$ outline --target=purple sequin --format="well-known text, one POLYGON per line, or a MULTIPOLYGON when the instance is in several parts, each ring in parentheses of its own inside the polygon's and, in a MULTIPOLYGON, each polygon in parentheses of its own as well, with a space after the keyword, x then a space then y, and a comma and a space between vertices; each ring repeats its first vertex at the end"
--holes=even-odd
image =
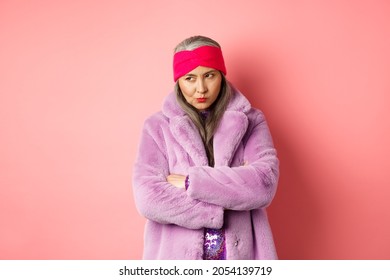
POLYGON ((226 250, 225 241, 224 230, 222 229, 212 229, 207 228, 205 229, 204 250, 204 254, 203 259, 206 260, 225 260, 226 258, 226 250))

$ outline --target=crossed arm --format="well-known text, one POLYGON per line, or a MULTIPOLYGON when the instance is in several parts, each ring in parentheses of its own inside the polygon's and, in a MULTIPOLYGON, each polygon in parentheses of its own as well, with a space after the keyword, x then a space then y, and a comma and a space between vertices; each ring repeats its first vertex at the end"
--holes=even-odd
POLYGON ((135 166, 134 177, 134 190, 137 206, 142 215, 151 220, 166 224, 173 223, 188 228, 221 228, 223 223, 223 214, 225 209, 240 211, 250 210, 268 206, 275 195, 279 172, 276 151, 273 146, 269 130, 265 121, 261 121, 253 128, 250 136, 247 140, 244 155, 246 162, 243 166, 234 167, 224 166, 217 167, 199 166, 190 167, 187 174, 169 174, 166 156, 149 133, 145 132, 142 137, 139 157, 135 166), (185 179, 188 174, 191 184, 186 192, 185 187, 185 179))

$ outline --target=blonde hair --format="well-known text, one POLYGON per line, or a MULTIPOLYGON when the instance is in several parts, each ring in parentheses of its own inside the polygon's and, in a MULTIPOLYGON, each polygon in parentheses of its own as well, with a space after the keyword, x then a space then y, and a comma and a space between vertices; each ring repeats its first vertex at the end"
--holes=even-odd
MULTIPOLYGON (((197 128, 203 141, 210 166, 214 166, 213 139, 214 134, 224 113, 226 110, 232 94, 232 90, 222 71, 221 74, 222 78, 221 87, 218 97, 209 109, 210 111, 206 119, 203 119, 196 108, 187 102, 183 95, 179 86, 178 80, 175 85, 176 98, 178 103, 193 122, 197 128)), ((185 50, 193 50, 202 46, 212 46, 221 48, 217 42, 210 38, 203 36, 194 36, 184 40, 175 47, 174 53, 185 50)))

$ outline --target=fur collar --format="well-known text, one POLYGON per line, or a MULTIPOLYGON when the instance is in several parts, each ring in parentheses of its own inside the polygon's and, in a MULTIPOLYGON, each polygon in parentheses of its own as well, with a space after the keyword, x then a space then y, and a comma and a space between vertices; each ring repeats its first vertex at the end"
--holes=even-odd
MULTIPOLYGON (((231 100, 226 111, 223 116, 214 136, 214 150, 215 166, 229 166, 234 155, 242 139, 246 132, 248 125, 248 119, 247 114, 251 108, 249 101, 237 90, 233 88, 233 92, 231 100)), ((169 120, 170 129, 173 135, 192 159, 197 166, 201 166, 208 165, 207 156, 200 136, 195 126, 176 101, 176 97, 174 91, 167 96, 163 105, 162 112, 169 120)))

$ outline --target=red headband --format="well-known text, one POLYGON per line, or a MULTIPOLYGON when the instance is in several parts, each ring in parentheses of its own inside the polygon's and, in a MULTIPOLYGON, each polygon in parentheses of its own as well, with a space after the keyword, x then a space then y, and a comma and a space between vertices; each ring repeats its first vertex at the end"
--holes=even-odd
POLYGON ((190 51, 182 51, 175 53, 174 58, 173 64, 174 76, 175 83, 178 79, 197 67, 201 66, 213 68, 222 72, 226 75, 226 70, 222 53, 221 49, 217 47, 209 46, 203 46, 190 51))

